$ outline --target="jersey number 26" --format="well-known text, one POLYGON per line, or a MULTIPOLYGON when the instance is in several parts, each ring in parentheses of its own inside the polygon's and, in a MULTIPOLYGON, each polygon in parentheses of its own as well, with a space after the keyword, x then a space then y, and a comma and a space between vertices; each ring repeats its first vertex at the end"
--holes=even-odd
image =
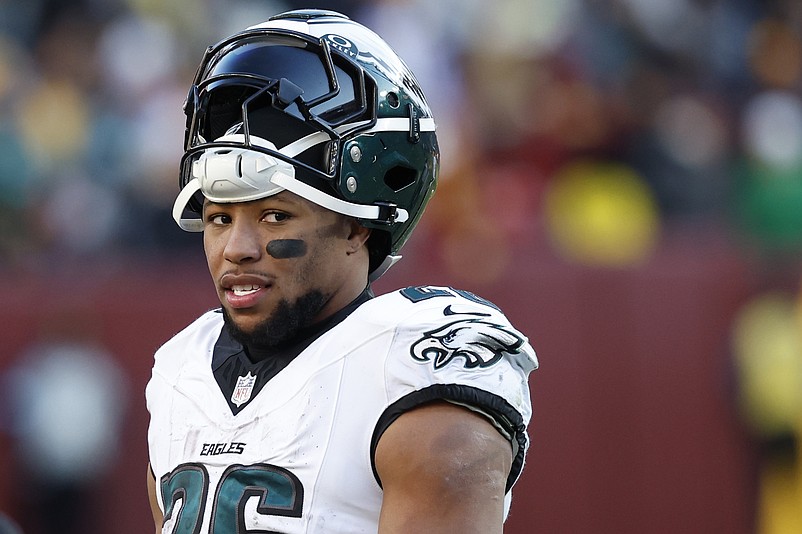
MULTIPOLYGON (((287 469, 267 464, 233 465, 227 468, 216 487, 213 501, 209 532, 213 534, 223 534, 249 531, 244 521, 246 503, 254 497, 258 497, 256 512, 261 515, 301 517, 303 505, 303 487, 299 479, 287 469)), ((165 510, 164 526, 172 524, 171 534, 200 534, 209 490, 209 474, 202 464, 188 463, 180 466, 160 480, 165 510)))

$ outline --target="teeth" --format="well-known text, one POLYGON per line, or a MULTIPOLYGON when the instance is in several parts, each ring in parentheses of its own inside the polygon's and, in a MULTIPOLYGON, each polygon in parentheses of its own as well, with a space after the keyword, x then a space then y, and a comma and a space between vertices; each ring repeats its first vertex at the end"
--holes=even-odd
POLYGON ((261 286, 251 285, 237 285, 232 287, 232 290, 235 295, 240 296, 247 295, 255 292, 262 288, 261 286))

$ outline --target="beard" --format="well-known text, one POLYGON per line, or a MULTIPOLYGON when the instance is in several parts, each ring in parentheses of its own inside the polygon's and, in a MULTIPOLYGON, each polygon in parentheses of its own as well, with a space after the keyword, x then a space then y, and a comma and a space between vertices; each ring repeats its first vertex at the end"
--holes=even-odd
POLYGON ((280 301, 274 313, 262 321, 251 331, 242 330, 232 319, 223 307, 223 315, 225 323, 233 339, 247 347, 270 349, 277 347, 295 339, 301 331, 312 325, 315 319, 328 300, 320 290, 313 290, 297 299, 292 303, 285 299, 280 301))

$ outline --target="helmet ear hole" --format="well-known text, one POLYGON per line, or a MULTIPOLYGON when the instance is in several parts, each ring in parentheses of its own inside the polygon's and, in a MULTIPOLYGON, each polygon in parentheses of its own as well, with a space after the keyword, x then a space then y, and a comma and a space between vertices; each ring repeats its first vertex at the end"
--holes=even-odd
POLYGON ((395 92, 389 92, 387 95, 387 101, 389 104, 393 109, 397 109, 398 108, 400 104, 400 100, 398 94, 395 92))
POLYGON ((394 166, 385 173, 384 179, 385 185, 395 192, 398 192, 407 187, 414 184, 417 178, 417 170, 403 166, 394 166))

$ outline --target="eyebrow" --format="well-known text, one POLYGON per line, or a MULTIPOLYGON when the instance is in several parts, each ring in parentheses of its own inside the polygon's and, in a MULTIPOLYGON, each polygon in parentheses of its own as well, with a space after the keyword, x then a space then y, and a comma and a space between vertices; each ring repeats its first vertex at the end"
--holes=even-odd
POLYGON ((275 195, 248 201, 234 202, 217 202, 204 198, 203 208, 204 210, 209 206, 213 206, 226 207, 238 204, 248 204, 268 201, 289 206, 298 206, 299 202, 291 198, 281 197, 275 195))

